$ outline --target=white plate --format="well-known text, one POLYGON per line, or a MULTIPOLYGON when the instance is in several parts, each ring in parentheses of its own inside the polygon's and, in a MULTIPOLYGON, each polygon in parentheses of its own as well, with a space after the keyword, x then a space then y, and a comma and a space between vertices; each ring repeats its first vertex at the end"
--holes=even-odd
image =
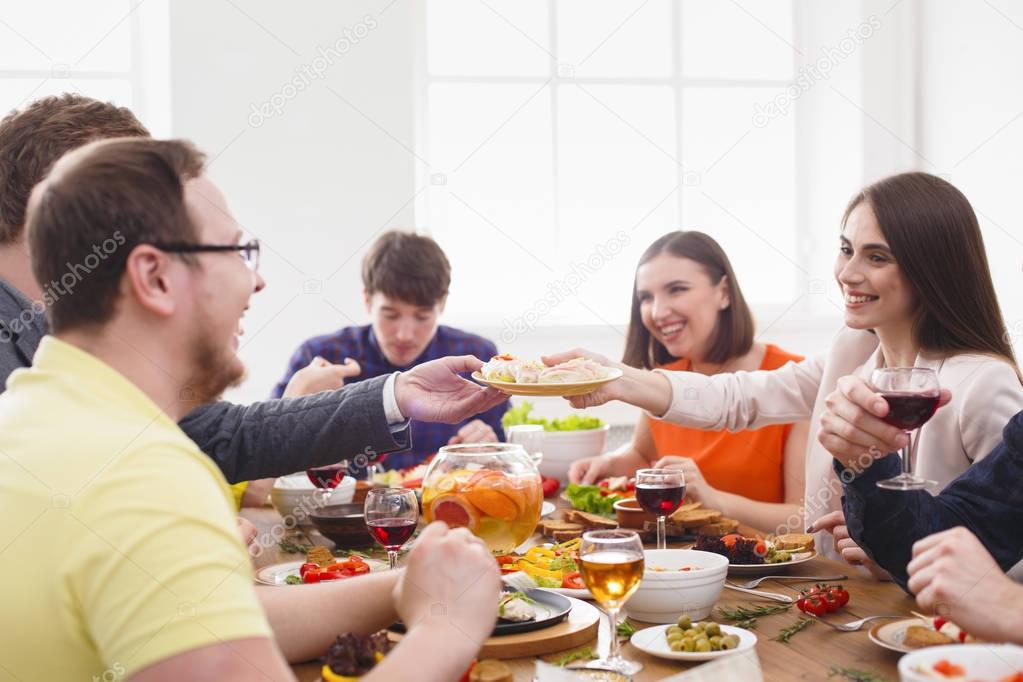
POLYGON ((511 395, 556 397, 582 395, 592 392, 602 385, 618 379, 623 376, 622 370, 615 368, 608 368, 608 376, 599 379, 583 382, 549 383, 525 383, 490 381, 485 379, 479 371, 473 372, 470 377, 477 382, 495 388, 504 393, 511 395))
POLYGON ((779 563, 749 564, 729 564, 728 571, 731 574, 746 575, 768 575, 775 572, 783 571, 792 566, 808 562, 817 557, 817 550, 810 550, 812 551, 795 554, 791 561, 779 563))
MULTIPOLYGON (((286 580, 287 576, 300 576, 299 570, 302 564, 306 563, 305 560, 301 560, 266 566, 256 571, 255 578, 257 583, 274 586, 288 586, 286 580)), ((370 558, 363 559, 370 567, 370 573, 388 569, 388 563, 370 558)), ((343 561, 345 558, 337 557, 338 561, 343 561)))
POLYGON ((756 645, 757 637, 753 632, 737 627, 725 625, 719 625, 723 634, 733 634, 739 636, 739 645, 734 649, 720 651, 702 652, 677 652, 670 649, 666 639, 666 630, 674 624, 665 624, 642 629, 633 634, 631 640, 632 645, 644 652, 651 655, 672 660, 697 662, 713 660, 752 649, 756 645))
POLYGON ((915 650, 903 644, 907 628, 914 625, 926 625, 920 618, 909 618, 901 620, 880 623, 871 628, 869 632, 869 638, 877 645, 890 650, 902 653, 907 653, 915 650))
POLYGON ((556 509, 556 505, 553 503, 545 500, 542 504, 541 513, 540 517, 545 518, 551 515, 556 509))

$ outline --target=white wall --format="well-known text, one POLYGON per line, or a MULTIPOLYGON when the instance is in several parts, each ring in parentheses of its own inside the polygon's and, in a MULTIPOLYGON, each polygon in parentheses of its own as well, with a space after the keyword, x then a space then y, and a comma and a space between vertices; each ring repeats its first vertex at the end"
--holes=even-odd
POLYGON ((263 244, 262 272, 269 286, 255 297, 243 321, 242 356, 250 371, 246 383, 227 397, 244 402, 264 398, 283 373, 289 356, 303 339, 363 319, 358 265, 366 246, 382 228, 413 224, 414 160, 404 147, 411 147, 413 124, 410 4, 397 1, 381 13, 386 3, 358 0, 339 3, 322 0, 298 5, 261 0, 235 3, 176 0, 170 6, 172 134, 193 139, 211 155, 211 174, 225 192, 236 217, 263 244), (317 48, 330 46, 347 51, 328 66, 317 48), (284 105, 267 118, 252 111, 273 98, 284 105), (294 77, 310 85, 294 90, 287 85, 294 77), (314 68, 324 68, 322 78, 308 76, 314 68))

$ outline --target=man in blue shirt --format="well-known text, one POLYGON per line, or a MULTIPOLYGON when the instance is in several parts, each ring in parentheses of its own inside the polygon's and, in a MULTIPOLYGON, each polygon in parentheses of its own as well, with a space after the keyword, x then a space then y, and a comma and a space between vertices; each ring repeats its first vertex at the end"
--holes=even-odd
MULTIPOLYGON (((450 284, 450 264, 438 244, 431 238, 407 232, 391 231, 380 236, 371 247, 362 264, 365 304, 372 321, 370 325, 348 327, 306 340, 292 356, 286 373, 273 390, 272 397, 281 397, 292 375, 308 366, 334 362, 337 385, 353 383, 407 369, 430 360, 450 355, 473 355, 486 361, 498 353, 495 344, 479 336, 439 324, 450 284)), ((447 444, 496 442, 504 439, 501 418, 509 405, 505 402, 473 419, 454 425, 447 425, 413 421, 411 425, 412 449, 387 455, 382 464, 385 469, 401 469, 416 465, 447 444)))

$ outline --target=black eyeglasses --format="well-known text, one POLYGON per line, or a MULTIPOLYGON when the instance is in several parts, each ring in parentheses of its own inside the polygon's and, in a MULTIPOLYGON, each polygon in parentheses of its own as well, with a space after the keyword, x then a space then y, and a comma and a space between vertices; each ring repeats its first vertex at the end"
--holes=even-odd
POLYGON ((244 244, 228 245, 195 244, 181 243, 150 244, 156 248, 167 253, 192 253, 215 252, 240 251, 244 260, 251 270, 255 272, 258 268, 260 257, 260 244, 258 239, 254 239, 244 244))

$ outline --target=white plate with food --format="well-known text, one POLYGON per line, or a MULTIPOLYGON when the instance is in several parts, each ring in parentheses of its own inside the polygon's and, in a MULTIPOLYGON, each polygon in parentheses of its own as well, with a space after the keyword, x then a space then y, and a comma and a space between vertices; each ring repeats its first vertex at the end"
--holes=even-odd
POLYGON ((559 397, 588 394, 602 385, 620 378, 623 374, 621 369, 609 368, 587 358, 577 358, 552 366, 546 366, 537 360, 522 360, 510 355, 500 355, 494 357, 471 376, 477 382, 497 389, 510 395, 559 397))
POLYGON ((646 653, 657 657, 678 661, 695 662, 708 661, 746 651, 755 647, 758 638, 753 632, 737 627, 725 625, 719 625, 722 636, 733 636, 737 638, 737 645, 733 648, 715 651, 676 651, 672 649, 667 639, 668 629, 674 627, 674 624, 666 624, 642 629, 632 635, 631 642, 633 646, 646 653))
MULTIPOLYGON (((304 582, 300 570, 303 564, 307 563, 306 559, 267 566, 257 570, 255 574, 256 583, 273 586, 285 586, 295 584, 321 584, 320 580, 316 582, 304 582)), ((364 563, 368 565, 370 573, 388 569, 388 563, 374 559, 358 557, 364 563)), ((338 578, 332 578, 322 582, 329 582, 359 577, 357 574, 338 578)), ((337 563, 342 564, 348 561, 349 557, 337 557, 337 563)))
POLYGON ((890 650, 905 653, 934 646, 953 645, 972 643, 976 641, 971 635, 964 633, 954 624, 943 618, 938 618, 927 620, 921 617, 917 617, 877 624, 869 630, 869 638, 877 645, 890 650), (935 629, 936 623, 941 630, 935 629))
POLYGON ((790 567, 808 562, 816 558, 817 553, 814 549, 808 552, 792 553, 790 561, 785 561, 772 563, 754 564, 729 564, 728 572, 731 574, 742 575, 768 575, 772 573, 786 570, 790 567))

